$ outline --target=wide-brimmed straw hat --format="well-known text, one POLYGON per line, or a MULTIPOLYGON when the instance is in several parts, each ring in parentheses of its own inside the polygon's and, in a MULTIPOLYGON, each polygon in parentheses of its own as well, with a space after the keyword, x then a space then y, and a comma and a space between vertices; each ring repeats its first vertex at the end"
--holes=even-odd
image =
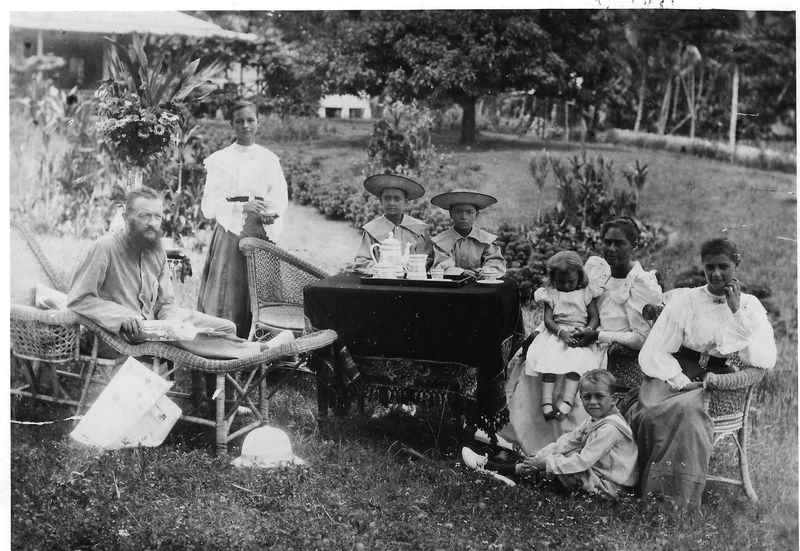
POLYGON ((434 196, 430 201, 433 204, 448 211, 453 205, 462 204, 468 204, 473 205, 479 210, 483 209, 497 202, 496 198, 490 195, 466 189, 458 189, 434 196))
POLYGON ((239 467, 252 467, 271 468, 290 465, 304 465, 305 463, 302 459, 294 455, 289 438, 283 431, 274 427, 265 426, 256 429, 247 434, 242 445, 240 456, 232 461, 233 465, 239 467))
POLYGON ((423 186, 411 179, 399 175, 389 174, 376 174, 367 178, 364 182, 364 186, 367 191, 380 198, 383 190, 389 188, 400 189, 404 191, 408 200, 416 199, 423 196, 425 192, 423 186))

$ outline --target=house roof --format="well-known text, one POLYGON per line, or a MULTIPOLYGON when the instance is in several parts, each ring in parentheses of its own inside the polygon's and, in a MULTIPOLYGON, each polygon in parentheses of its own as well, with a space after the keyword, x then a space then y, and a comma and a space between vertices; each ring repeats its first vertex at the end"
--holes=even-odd
POLYGON ((106 11, 102 12, 80 11, 46 12, 17 12, 11 11, 9 15, 10 28, 110 34, 147 33, 159 35, 176 35, 198 37, 218 36, 252 42, 257 40, 257 35, 229 31, 217 25, 178 11, 106 11))

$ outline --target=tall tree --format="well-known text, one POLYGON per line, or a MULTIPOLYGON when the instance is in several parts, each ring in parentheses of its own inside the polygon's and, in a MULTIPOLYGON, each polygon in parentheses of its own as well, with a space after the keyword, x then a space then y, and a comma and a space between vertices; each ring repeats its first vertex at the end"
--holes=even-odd
POLYGON ((542 10, 539 15, 539 24, 551 37, 551 49, 562 59, 568 69, 566 73, 554 73, 554 77, 561 79, 557 88, 547 91, 551 95, 558 95, 574 102, 582 113, 590 136, 595 131, 601 111, 625 107, 630 103, 631 68, 623 53, 627 47, 624 35, 624 13, 611 10, 542 10))
POLYGON ((365 92, 372 95, 386 95, 400 100, 421 99, 454 101, 463 108, 461 143, 473 143, 476 135, 475 112, 476 102, 481 96, 512 90, 554 85, 557 80, 553 74, 565 72, 565 63, 550 49, 550 36, 537 24, 537 13, 532 11, 430 11, 374 11, 352 13, 336 21, 336 32, 332 43, 326 46, 331 55, 326 79, 333 91, 354 93, 365 92))

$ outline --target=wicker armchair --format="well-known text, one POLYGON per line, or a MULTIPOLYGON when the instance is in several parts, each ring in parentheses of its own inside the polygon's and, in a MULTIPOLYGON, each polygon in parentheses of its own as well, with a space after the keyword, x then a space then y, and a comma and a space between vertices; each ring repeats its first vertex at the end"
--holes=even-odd
POLYGON ((306 285, 329 276, 327 273, 283 250, 273 243, 255 238, 242 238, 238 247, 247 259, 247 273, 252 316, 250 339, 260 337, 265 333, 277 333, 284 330, 290 330, 297 336, 303 334, 306 327, 303 306, 303 289, 306 285))
MULTIPOLYGON (((709 474, 706 481, 726 483, 741 486, 750 500, 756 501, 757 497, 749 475, 749 463, 747 451, 747 430, 749 422, 750 405, 754 388, 763 378, 765 370, 749 367, 735 373, 724 374, 706 373, 704 380, 704 407, 712 420, 714 429, 713 440, 714 447, 727 436, 733 438, 738 453, 740 478, 735 479, 709 474)), ((643 377, 641 370, 628 369, 630 362, 618 362, 623 371, 618 373, 609 362, 609 371, 625 386, 636 388, 641 384, 643 377)), ((638 351, 632 351, 623 347, 615 347, 613 352, 624 355, 634 355, 638 358, 638 351)), ((651 305, 656 318, 662 308, 651 305)))
POLYGON ((72 312, 65 310, 43 310, 35 307, 35 285, 41 283, 59 291, 66 292, 68 285, 46 258, 35 239, 25 228, 15 222, 11 222, 10 249, 10 280, 11 294, 10 317, 10 335, 11 353, 18 361, 12 362, 12 370, 15 365, 21 367, 26 384, 17 387, 13 381, 10 393, 52 402, 74 405, 79 403, 68 395, 67 390, 61 383, 68 379, 81 378, 78 365, 80 328, 77 317, 72 312), (51 385, 50 394, 45 393, 41 381, 43 364, 49 367, 51 385))
MULTIPOLYGON (((109 332, 90 320, 79 316, 81 323, 99 339, 122 355, 149 359, 158 374, 167 378, 179 369, 216 374, 215 410, 214 421, 190 415, 182 415, 180 420, 215 428, 216 450, 221 453, 227 453, 227 446, 230 441, 258 427, 267 420, 269 400, 292 373, 288 373, 271 391, 267 392, 267 376, 278 368, 285 369, 285 359, 309 354, 316 350, 329 346, 336 340, 337 336, 333 330, 323 330, 305 335, 291 342, 243 359, 220 360, 206 359, 166 343, 149 341, 133 344, 109 332), (253 421, 233 432, 231 432, 240 405, 247 407, 255 417, 253 421), (226 399, 226 383, 233 391, 233 399, 226 399), (172 366, 168 370, 163 368, 168 364, 172 366)), ((169 391, 167 396, 190 400, 190 393, 169 391)), ((89 379, 93 376, 95 363, 90 362, 89 379)))

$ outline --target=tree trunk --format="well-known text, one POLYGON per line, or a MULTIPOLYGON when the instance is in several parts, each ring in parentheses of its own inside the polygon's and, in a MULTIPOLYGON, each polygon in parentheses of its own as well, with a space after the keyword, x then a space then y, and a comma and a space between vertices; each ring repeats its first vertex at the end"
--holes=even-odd
POLYGON ((460 98, 458 102, 463 111, 460 143, 465 144, 472 144, 475 142, 476 134, 476 98, 472 97, 460 98))
POLYGON ((638 132, 642 121, 646 89, 646 58, 642 64, 642 71, 638 95, 639 99, 636 118, 634 128, 634 132, 638 132))
POLYGON ((665 133, 668 116, 671 97, 672 80, 670 77, 667 81, 666 89, 664 93, 658 123, 658 134, 662 135, 665 133))
POLYGON ((678 103, 680 96, 680 91, 681 87, 680 80, 680 75, 676 74, 674 81, 674 92, 672 100, 672 106, 671 113, 667 120, 665 124, 665 130, 670 122, 668 121, 673 121, 677 119, 677 111, 678 103))
POLYGON ((737 126, 738 104, 739 72, 738 65, 734 65, 734 70, 732 82, 732 90, 731 109, 729 133, 729 143, 731 155, 731 161, 735 160, 736 142, 736 130, 737 126))

